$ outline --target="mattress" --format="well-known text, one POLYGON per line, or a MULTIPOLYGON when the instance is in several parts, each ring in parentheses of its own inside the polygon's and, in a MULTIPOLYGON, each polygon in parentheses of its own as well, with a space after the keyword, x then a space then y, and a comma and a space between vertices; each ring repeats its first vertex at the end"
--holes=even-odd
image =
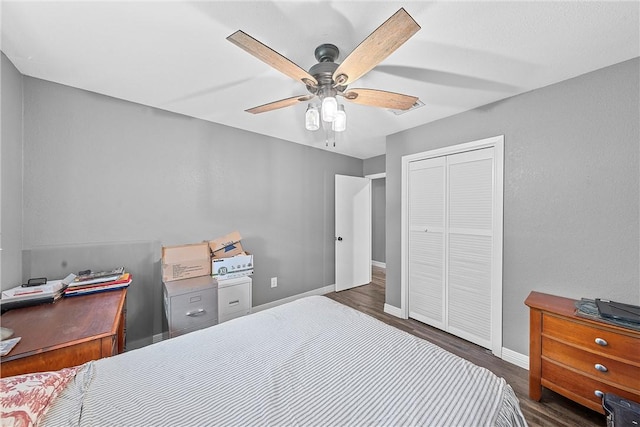
POLYGON ((177 425, 256 426, 261 425, 348 426, 522 426, 526 424, 513 390, 505 381, 484 368, 477 366, 430 343, 325 297, 313 296, 109 358, 97 360, 83 365, 46 414, 42 425, 124 426, 177 425))

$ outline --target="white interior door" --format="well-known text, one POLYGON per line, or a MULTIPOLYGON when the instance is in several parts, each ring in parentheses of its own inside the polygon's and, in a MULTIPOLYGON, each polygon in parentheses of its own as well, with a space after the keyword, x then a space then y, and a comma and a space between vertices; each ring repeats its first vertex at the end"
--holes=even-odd
POLYGON ((371 181, 367 178, 339 175, 335 176, 335 268, 336 292, 365 284, 371 283, 371 181))

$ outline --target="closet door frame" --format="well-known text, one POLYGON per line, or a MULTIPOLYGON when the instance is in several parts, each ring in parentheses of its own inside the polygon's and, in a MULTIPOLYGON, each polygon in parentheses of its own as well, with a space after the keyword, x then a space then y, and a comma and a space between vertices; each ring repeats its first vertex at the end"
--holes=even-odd
POLYGON ((409 223, 408 219, 409 209, 409 167, 411 162, 492 147, 494 151, 494 161, 493 180, 494 202, 492 260, 491 273, 492 277, 491 290, 491 350, 494 355, 501 358, 502 352, 502 290, 503 233, 504 153, 504 134, 493 137, 408 155, 402 157, 401 194, 401 302, 400 313, 402 318, 407 319, 409 312, 408 272, 409 268, 409 223))

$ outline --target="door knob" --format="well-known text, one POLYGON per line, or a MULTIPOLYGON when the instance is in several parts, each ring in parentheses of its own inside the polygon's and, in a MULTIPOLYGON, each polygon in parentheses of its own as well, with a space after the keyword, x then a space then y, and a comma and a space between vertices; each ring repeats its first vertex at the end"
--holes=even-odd
POLYGON ((337 237, 336 239, 337 241, 341 241, 344 239, 341 237, 337 237))

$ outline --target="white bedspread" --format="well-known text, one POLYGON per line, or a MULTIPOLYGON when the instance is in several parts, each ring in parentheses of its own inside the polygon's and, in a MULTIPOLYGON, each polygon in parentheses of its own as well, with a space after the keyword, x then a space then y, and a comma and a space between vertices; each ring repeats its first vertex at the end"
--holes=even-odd
POLYGON ((183 425, 248 426, 260 425, 383 426, 515 426, 526 425, 513 391, 503 380, 487 370, 449 353, 434 345, 324 297, 310 297, 116 356, 87 363, 54 404, 44 420, 44 425, 131 426, 183 425))

